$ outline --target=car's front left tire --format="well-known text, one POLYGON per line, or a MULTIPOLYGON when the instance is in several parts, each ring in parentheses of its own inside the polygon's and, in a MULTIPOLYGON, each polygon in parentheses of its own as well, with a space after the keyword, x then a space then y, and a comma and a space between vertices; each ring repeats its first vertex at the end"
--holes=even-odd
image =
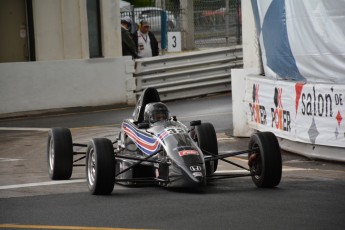
POLYGON ((280 183, 282 174, 282 161, 280 148, 279 143, 275 135, 271 132, 262 132, 258 133, 254 133, 251 137, 249 143, 249 149, 257 149, 257 151, 254 151, 248 155, 249 160, 248 165, 249 163, 251 173, 253 173, 252 179, 255 185, 260 188, 271 188, 276 186, 280 183))
MULTIPOLYGON (((216 133, 214 128, 212 124, 210 123, 202 123, 202 124, 195 127, 195 131, 193 139, 195 140, 205 156, 210 155, 214 155, 214 156, 218 155, 218 145, 216 133)), ((218 164, 218 160, 215 160, 211 161, 205 162, 206 171, 206 175, 209 176, 213 174, 217 169, 218 164)))

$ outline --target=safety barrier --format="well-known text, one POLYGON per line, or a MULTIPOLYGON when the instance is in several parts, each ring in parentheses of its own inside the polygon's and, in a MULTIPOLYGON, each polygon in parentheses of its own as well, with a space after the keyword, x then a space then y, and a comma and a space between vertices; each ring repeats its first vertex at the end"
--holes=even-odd
POLYGON ((223 92, 231 92, 231 68, 243 68, 242 46, 231 47, 193 52, 181 55, 167 56, 163 56, 140 59, 136 60, 136 70, 134 74, 135 84, 134 93, 138 99, 144 89, 148 87, 155 87, 160 94, 162 101, 172 100, 223 92))

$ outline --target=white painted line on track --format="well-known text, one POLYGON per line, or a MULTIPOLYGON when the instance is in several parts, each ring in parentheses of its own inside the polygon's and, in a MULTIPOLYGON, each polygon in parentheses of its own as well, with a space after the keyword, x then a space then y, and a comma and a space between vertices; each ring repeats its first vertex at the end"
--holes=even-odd
MULTIPOLYGON (((56 229, 65 230, 141 230, 137 228, 124 228, 100 227, 96 227, 76 226, 61 226, 41 225, 33 225, 15 224, 0 224, 0 229, 51 229, 58 230, 56 229)), ((143 230, 145 229, 140 229, 143 230)))
MULTIPOLYGON (((68 184, 79 183, 86 183, 86 179, 73 179, 75 180, 70 180, 52 181, 43 182, 31 183, 22 184, 8 185, 0 186, 0 190, 13 189, 31 187, 47 186, 56 185, 68 184)), ((116 189, 126 189, 126 187, 121 185, 116 185, 116 189)))
POLYGON ((222 141, 225 140, 223 141, 230 140, 235 140, 238 138, 232 137, 227 137, 223 138, 217 138, 218 141, 222 141))
MULTIPOLYGON (((74 179, 76 180, 72 180, 52 181, 44 182, 30 183, 22 184, 8 185, 0 186, 0 190, 12 189, 29 187, 46 186, 56 185, 65 184, 82 183, 86 182, 86 179, 74 179)), ((284 167, 282 171, 284 172, 303 171, 309 171, 314 169, 302 168, 288 167, 284 167)), ((238 170, 217 170, 216 173, 249 173, 247 172, 249 171, 240 169, 238 170)), ((1 159, 5 159, 4 158, 0 158, 0 160, 1 162, 1 159)))
POLYGON ((72 180, 54 181, 43 182, 33 183, 22 184, 10 185, 0 186, 0 190, 11 189, 22 188, 29 187, 44 186, 53 185, 66 184, 77 183, 86 182, 86 179, 75 179, 77 180, 72 180))
POLYGON ((45 132, 50 130, 50 128, 43 128, 27 127, 0 127, 0 130, 5 131, 43 131, 45 132))
POLYGON ((8 158, 0 158, 0 163, 2 162, 6 162, 17 161, 24 160, 26 159, 22 159, 8 158))
MULTIPOLYGON (((314 169, 301 168, 297 168, 291 167, 285 168, 285 167, 281 170, 284 172, 302 171, 310 171, 314 169)), ((247 171, 247 173, 250 171, 240 169, 238 170, 217 170, 216 173, 246 173, 247 171)))

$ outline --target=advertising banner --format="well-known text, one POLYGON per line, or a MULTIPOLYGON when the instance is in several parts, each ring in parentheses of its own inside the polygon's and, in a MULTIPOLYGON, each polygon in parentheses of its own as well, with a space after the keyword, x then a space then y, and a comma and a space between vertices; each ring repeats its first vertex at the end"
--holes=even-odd
POLYGON ((247 77, 246 85, 245 102, 247 106, 247 120, 250 127, 262 131, 271 131, 280 137, 295 141, 319 145, 341 147, 345 147, 345 84, 310 84, 287 81, 265 79, 257 77, 247 77))
POLYGON ((345 83, 345 6, 345 0, 335 0, 331 1, 319 0, 252 0, 252 5, 256 28, 257 33, 259 40, 265 76, 276 79, 286 79, 296 81, 301 81, 311 83, 345 83))

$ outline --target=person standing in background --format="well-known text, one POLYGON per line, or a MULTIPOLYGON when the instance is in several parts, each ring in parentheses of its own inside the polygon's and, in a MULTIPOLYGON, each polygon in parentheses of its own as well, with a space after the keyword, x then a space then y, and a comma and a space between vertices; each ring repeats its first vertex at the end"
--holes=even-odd
POLYGON ((157 56, 159 55, 159 51, 158 42, 153 33, 149 30, 150 26, 148 22, 144 20, 142 20, 139 24, 139 28, 133 35, 133 39, 135 43, 138 54, 141 57, 150 57, 157 56))
POLYGON ((131 17, 126 16, 122 18, 121 19, 121 28, 122 48, 122 55, 125 56, 131 56, 134 58, 132 59, 140 58, 139 54, 138 56, 136 45, 129 31, 132 23, 131 17))

